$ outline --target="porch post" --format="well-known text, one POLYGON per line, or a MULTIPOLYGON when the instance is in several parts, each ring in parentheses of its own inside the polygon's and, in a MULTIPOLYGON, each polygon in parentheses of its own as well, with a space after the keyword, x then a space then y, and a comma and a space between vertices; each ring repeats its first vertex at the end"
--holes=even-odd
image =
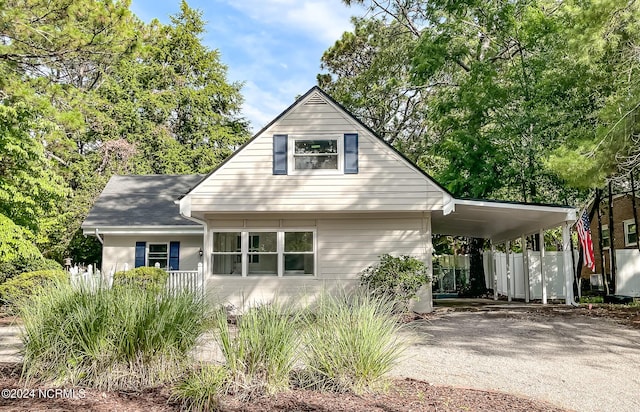
POLYGON ((209 225, 205 220, 204 224, 203 245, 202 244, 203 255, 201 259, 202 267, 203 286, 206 285, 206 280, 210 272, 211 268, 209 267, 211 262, 210 261, 212 254, 212 235, 209 231, 209 225))
POLYGON ((523 234, 521 237, 522 248, 523 264, 524 284, 525 302, 528 303, 530 302, 530 284, 529 261, 526 236, 523 234))
POLYGON ((564 222, 562 229, 563 253, 563 269, 565 280, 565 305, 573 305, 573 272, 571 252, 570 241, 571 243, 570 234, 570 222, 564 222))
POLYGON ((433 311, 432 291, 433 273, 433 261, 432 257, 433 247, 432 240, 431 217, 429 212, 424 212, 422 220, 423 224, 422 233, 424 237, 424 256, 423 261, 427 268, 427 273, 431 281, 429 284, 423 285, 417 293, 418 299, 413 300, 410 304, 410 310, 411 310, 417 313, 427 313, 433 311))
POLYGON ((506 241, 505 243, 506 255, 506 268, 507 288, 507 292, 508 302, 512 301, 511 280, 510 259, 510 241, 506 241))
POLYGON ((540 250, 540 267, 541 275, 542 297, 542 303, 547 305, 547 287, 545 274, 544 267, 545 247, 544 236, 544 230, 540 230, 539 234, 540 238, 539 246, 540 250))
POLYGON ((497 289, 498 287, 497 274, 496 253, 496 249, 494 244, 492 240, 491 247, 491 261, 493 276, 493 284, 494 296, 493 298, 496 302, 498 299, 498 293, 497 289))

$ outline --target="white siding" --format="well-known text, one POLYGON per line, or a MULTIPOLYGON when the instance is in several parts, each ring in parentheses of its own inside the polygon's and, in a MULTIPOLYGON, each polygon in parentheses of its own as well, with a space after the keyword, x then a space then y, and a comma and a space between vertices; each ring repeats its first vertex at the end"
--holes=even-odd
MULTIPOLYGON (((429 179, 371 134, 343 111, 328 102, 321 104, 307 104, 301 102, 243 149, 194 190, 184 201, 190 202, 191 215, 200 216, 207 212, 244 211, 248 212, 327 211, 419 211, 441 209, 445 193, 429 179), (359 174, 306 174, 272 175, 273 134, 283 134, 300 136, 333 135, 340 138, 346 133, 357 133, 359 137, 359 174)), ((318 93, 309 96, 306 102, 325 101, 318 93)))
MULTIPOLYGON (((408 213, 399 218, 391 214, 373 214, 367 215, 334 215, 313 220, 305 219, 297 219, 294 215, 289 219, 278 219, 278 228, 298 227, 295 223, 304 221, 307 228, 315 227, 317 231, 317 275, 313 277, 265 277, 207 276, 207 291, 212 300, 239 308, 256 302, 267 301, 276 296, 283 300, 303 301, 312 300, 322 291, 335 292, 358 285, 359 273, 365 268, 379 261, 379 256, 388 253, 395 255, 411 255, 421 259, 426 259, 426 251, 429 247, 429 237, 425 222, 426 217, 421 213, 408 213)), ((251 219, 243 220, 239 230, 248 230, 255 227, 254 223, 282 217, 272 215, 262 219, 251 219)), ((209 222, 209 226, 222 228, 217 219, 209 222)))
POLYGON ((199 255, 199 251, 202 246, 203 235, 192 235, 188 236, 182 235, 134 235, 130 236, 116 235, 104 235, 102 270, 108 272, 112 270, 118 271, 124 269, 125 262, 131 270, 135 265, 135 250, 136 242, 159 243, 168 243, 174 241, 180 241, 180 270, 196 270, 200 259, 199 255))

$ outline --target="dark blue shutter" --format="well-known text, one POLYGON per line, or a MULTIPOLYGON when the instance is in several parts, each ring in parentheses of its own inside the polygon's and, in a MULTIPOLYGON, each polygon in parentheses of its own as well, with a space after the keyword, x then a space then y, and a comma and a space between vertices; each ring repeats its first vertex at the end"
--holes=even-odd
POLYGON ((146 242, 136 242, 135 253, 135 267, 141 267, 145 266, 146 262, 146 242))
POLYGON ((287 153, 287 149, 288 135, 273 135, 273 175, 287 175, 287 164, 288 160, 287 153))
POLYGON ((169 261, 169 266, 170 270, 179 270, 179 258, 180 242, 170 242, 169 261))
POLYGON ((344 134, 344 174, 358 174, 358 134, 344 134))

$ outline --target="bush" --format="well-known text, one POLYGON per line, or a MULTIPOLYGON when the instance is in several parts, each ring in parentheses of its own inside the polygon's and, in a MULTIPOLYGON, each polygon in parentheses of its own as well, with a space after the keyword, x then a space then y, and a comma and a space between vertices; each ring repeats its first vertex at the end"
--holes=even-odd
POLYGON ((190 294, 168 295, 159 295, 153 291, 137 288, 101 289, 95 292, 83 289, 74 289, 70 284, 58 284, 33 297, 28 304, 19 306, 24 325, 24 376, 27 380, 50 381, 62 385, 80 385, 105 390, 130 389, 135 390, 172 381, 185 370, 189 354, 204 329, 205 307, 203 302, 190 294))
POLYGON ((41 292, 46 286, 50 286, 56 282, 67 282, 69 278, 69 274, 62 270, 41 270, 39 271, 29 272, 23 273, 12 278, 0 285, 0 299, 6 303, 14 304, 33 295, 41 292))
POLYGON ((221 395, 225 393, 228 382, 228 370, 223 366, 203 365, 199 368, 191 373, 173 389, 172 399, 181 402, 182 410, 191 411, 215 411, 219 409, 221 395))
POLYGON ((383 298, 369 296, 362 293, 349 297, 323 297, 315 314, 314 320, 307 328, 303 353, 307 368, 301 379, 307 382, 305 386, 334 391, 359 393, 376 388, 384 382, 384 376, 398 359, 404 348, 396 338, 399 327, 396 319, 392 313, 393 304, 383 298))
POLYGON ((153 267, 139 267, 131 270, 116 272, 113 278, 113 287, 124 286, 133 286, 148 290, 152 290, 156 292, 161 292, 165 287, 167 282, 168 276, 167 272, 161 269, 153 267))
POLYGON ((277 393, 288 388, 290 376, 295 362, 295 357, 299 344, 299 331, 301 324, 299 316, 295 314, 276 302, 271 304, 251 308, 246 312, 237 318, 236 331, 232 332, 227 321, 227 316, 224 311, 220 311, 217 318, 217 324, 218 332, 216 336, 224 357, 234 391, 240 393, 248 398, 258 395, 277 393))
POLYGON ((396 304, 395 310, 406 311, 410 300, 417 297, 417 293, 422 286, 428 284, 431 280, 428 274, 427 266, 421 261, 413 257, 404 255, 399 257, 394 257, 388 254, 386 254, 380 257, 380 262, 365 269, 360 275, 360 281, 361 285, 366 286, 375 296, 392 299, 396 304))

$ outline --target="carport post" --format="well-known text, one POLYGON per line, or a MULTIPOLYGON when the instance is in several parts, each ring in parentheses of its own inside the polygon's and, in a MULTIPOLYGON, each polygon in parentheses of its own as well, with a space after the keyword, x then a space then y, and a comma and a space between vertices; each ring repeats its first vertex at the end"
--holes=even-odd
POLYGON ((522 250, 523 262, 524 286, 525 298, 525 302, 529 303, 530 299, 530 287, 529 260, 528 253, 526 236, 523 234, 521 237, 522 250))
POLYGON ((506 255, 506 264, 507 290, 508 302, 512 301, 511 282, 510 260, 510 241, 506 241, 505 243, 506 255))
POLYGON ((545 274, 544 267, 545 247, 544 236, 544 230, 540 230, 539 234, 540 240, 539 244, 540 252, 540 263, 542 294, 542 303, 547 305, 547 287, 545 274))
POLYGON ((564 222, 562 228, 563 250, 563 268, 565 279, 565 305, 573 305, 573 272, 571 252, 570 222, 564 222))
POLYGON ((497 288, 498 288, 497 274, 496 253, 496 249, 494 244, 492 240, 491 245, 491 262, 493 277, 493 282, 494 300, 497 301, 498 299, 498 292, 497 288))

